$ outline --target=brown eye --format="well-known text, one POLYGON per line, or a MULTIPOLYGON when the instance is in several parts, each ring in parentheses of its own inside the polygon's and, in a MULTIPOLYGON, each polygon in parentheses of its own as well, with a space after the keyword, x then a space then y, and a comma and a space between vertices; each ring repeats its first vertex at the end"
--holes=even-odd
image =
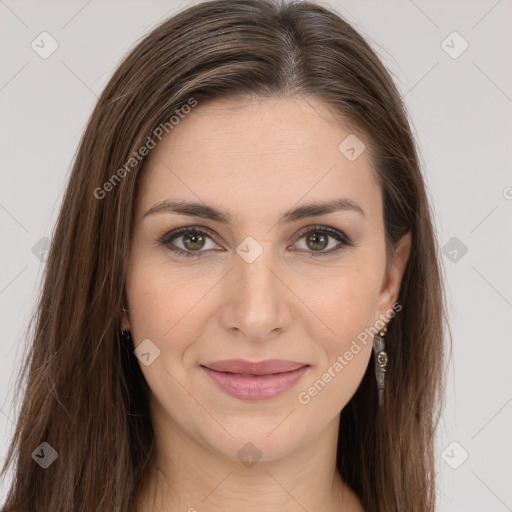
POLYGON ((316 226, 303 230, 299 235, 299 241, 304 240, 304 246, 301 248, 308 252, 310 257, 323 256, 327 256, 347 247, 350 247, 355 245, 345 234, 335 229, 325 226, 316 226))
POLYGON ((202 229, 184 227, 173 231, 165 235, 160 239, 160 243, 164 245, 170 250, 180 256, 191 257, 202 257, 211 249, 218 250, 218 246, 213 241, 210 233, 202 229))
POLYGON ((328 245, 329 239, 328 241, 328 236, 322 233, 316 232, 312 232, 305 236, 306 243, 312 250, 317 251, 325 249, 328 245))
POLYGON ((199 232, 190 232, 183 235, 182 236, 183 241, 183 245, 189 250, 193 251, 198 250, 203 248, 205 244, 205 238, 203 234, 199 232))

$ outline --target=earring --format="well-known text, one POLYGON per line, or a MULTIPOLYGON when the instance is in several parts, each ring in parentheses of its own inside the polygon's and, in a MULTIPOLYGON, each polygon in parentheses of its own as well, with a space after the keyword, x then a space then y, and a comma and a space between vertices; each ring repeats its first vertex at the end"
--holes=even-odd
POLYGON ((129 343, 131 340, 131 332, 128 330, 121 330, 121 341, 124 343, 129 343))
MULTIPOLYGON (((131 337, 131 334, 129 330, 123 330, 121 327, 121 341, 124 342, 129 342, 131 337)), ((121 308, 123 312, 128 313, 129 311, 127 308, 126 310, 122 304, 121 308)))
POLYGON ((375 361, 375 370, 378 390, 379 408, 382 404, 384 399, 385 377, 386 368, 388 361, 388 355, 385 351, 384 337, 387 331, 387 327, 386 325, 380 330, 378 334, 374 339, 374 345, 373 345, 375 361))

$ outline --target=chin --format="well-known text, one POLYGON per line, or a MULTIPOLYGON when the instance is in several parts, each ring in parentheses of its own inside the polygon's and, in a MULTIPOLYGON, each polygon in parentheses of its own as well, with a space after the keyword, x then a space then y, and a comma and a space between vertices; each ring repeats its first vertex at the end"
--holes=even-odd
POLYGON ((309 436, 295 423, 291 423, 284 428, 283 418, 271 420, 247 419, 238 421, 231 419, 230 424, 225 426, 226 431, 219 426, 215 431, 210 430, 201 433, 202 443, 206 448, 213 450, 233 461, 249 462, 245 465, 250 466, 250 461, 269 462, 286 456, 299 449, 302 444, 306 443, 308 437, 314 438, 313 433, 309 436))

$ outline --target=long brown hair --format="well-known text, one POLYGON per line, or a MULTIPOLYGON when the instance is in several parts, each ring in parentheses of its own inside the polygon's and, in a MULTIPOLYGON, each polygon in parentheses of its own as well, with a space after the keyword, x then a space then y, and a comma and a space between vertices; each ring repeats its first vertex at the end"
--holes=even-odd
POLYGON ((161 125, 171 134, 171 116, 184 111, 184 106, 224 97, 315 97, 324 101, 339 118, 359 127, 370 142, 372 160, 383 191, 385 231, 389 252, 406 232, 412 233, 412 247, 398 299, 403 309, 391 322, 385 339, 389 358, 384 406, 379 410, 372 358, 358 390, 341 413, 337 465, 343 480, 357 493, 366 510, 432 512, 436 504, 434 436, 443 401, 445 301, 441 278, 442 270, 426 191, 406 110, 392 79, 367 42, 340 15, 314 3, 261 0, 215 0, 194 5, 168 19, 148 34, 123 60, 99 98, 80 143, 51 244, 38 306, 32 320, 30 351, 18 377, 23 395, 17 426, 2 473, 13 465, 13 477, 4 512, 130 511, 149 473, 154 452, 153 435, 148 406, 148 387, 132 350, 120 341, 121 311, 125 302, 124 279, 133 223, 137 180, 146 160, 140 152, 161 125), (44 470, 32 455, 44 441, 55 450, 59 458, 44 470))

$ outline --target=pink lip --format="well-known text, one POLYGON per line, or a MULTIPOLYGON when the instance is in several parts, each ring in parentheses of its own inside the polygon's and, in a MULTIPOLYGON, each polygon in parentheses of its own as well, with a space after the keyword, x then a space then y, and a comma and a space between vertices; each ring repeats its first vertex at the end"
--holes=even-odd
POLYGON ((268 360, 255 363, 248 361, 237 359, 238 360, 219 361, 205 364, 201 366, 210 378, 225 392, 234 397, 246 400, 259 400, 272 398, 280 394, 294 385, 307 370, 309 365, 290 361, 278 360, 268 360))

